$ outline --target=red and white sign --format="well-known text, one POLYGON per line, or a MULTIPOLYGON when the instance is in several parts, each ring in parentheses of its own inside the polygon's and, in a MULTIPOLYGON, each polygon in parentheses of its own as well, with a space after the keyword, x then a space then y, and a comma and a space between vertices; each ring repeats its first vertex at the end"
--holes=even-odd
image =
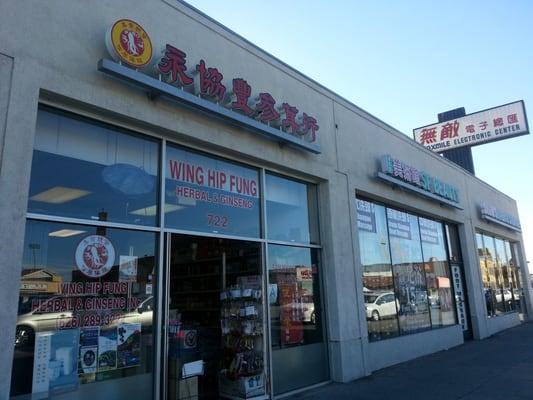
POLYGON ((297 267, 296 270, 296 277, 297 281, 301 282, 304 281, 313 281, 313 276, 312 274, 313 272, 311 267, 297 267))
POLYGON ((111 242, 106 237, 98 235, 91 235, 84 238, 78 245, 75 254, 76 265, 83 274, 91 278, 96 278, 104 276, 110 271, 114 264, 115 258, 115 250, 111 242))
POLYGON ((455 119, 414 129, 414 140, 431 150, 437 152, 441 152, 456 148, 467 146, 472 146, 484 143, 505 139, 529 133, 527 119, 523 100, 474 113, 455 119))

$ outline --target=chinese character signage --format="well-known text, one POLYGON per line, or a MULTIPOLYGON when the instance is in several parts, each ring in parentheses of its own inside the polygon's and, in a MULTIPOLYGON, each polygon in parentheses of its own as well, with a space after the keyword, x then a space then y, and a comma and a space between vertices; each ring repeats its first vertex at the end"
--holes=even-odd
POLYGON ((421 239, 422 242, 432 245, 439 245, 440 243, 439 236, 439 232, 442 228, 440 223, 430 220, 423 218, 419 218, 419 223, 421 239))
MULTIPOLYGON (((103 60, 99 64, 100 70, 144 87, 153 95, 163 94, 167 97, 197 108, 203 112, 207 110, 233 122, 239 122, 276 140, 295 145, 315 153, 320 153, 317 143, 317 135, 320 128, 317 119, 297 105, 288 102, 284 99, 275 99, 270 93, 260 90, 254 91, 251 83, 242 77, 235 77, 225 80, 221 69, 203 59, 191 62, 184 51, 167 42, 159 58, 154 59, 153 76, 149 78, 146 74, 103 60)), ((116 22, 106 36, 106 42, 109 53, 117 61, 135 68, 141 68, 150 63, 152 55, 152 46, 149 36, 139 24, 129 20, 121 20, 116 22)))
POLYGON ((474 146, 480 144, 527 134, 529 133, 527 119, 523 100, 471 114, 456 119, 419 128, 414 129, 414 139, 427 148, 436 152, 440 152, 456 148, 467 146, 474 146))
POLYGON ((411 229, 411 223, 409 214, 388 208, 387 209, 387 214, 389 233, 389 237, 396 237, 401 239, 412 240, 411 229))
POLYGON ((521 227, 520 222, 518 218, 494 207, 488 205, 484 203, 480 203, 480 210, 481 218, 519 232, 521 231, 521 227))
POLYGON ((453 203, 459 203, 458 190, 453 186, 444 182, 437 178, 427 173, 409 165, 398 159, 394 158, 389 155, 384 155, 381 160, 381 173, 399 181, 404 182, 410 186, 420 189, 433 195, 447 200, 453 203))
POLYGON ((357 225, 359 230, 374 233, 376 232, 376 221, 374 208, 374 204, 360 199, 356 199, 357 213, 357 225))

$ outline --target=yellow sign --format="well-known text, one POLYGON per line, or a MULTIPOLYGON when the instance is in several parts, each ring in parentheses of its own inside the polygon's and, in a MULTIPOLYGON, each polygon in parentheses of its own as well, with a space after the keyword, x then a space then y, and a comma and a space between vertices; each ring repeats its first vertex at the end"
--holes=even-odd
POLYGON ((137 23, 131 20, 125 19, 116 21, 106 36, 106 43, 108 50, 113 57, 131 66, 139 68, 145 66, 151 61, 152 55, 152 43, 146 31, 137 23))

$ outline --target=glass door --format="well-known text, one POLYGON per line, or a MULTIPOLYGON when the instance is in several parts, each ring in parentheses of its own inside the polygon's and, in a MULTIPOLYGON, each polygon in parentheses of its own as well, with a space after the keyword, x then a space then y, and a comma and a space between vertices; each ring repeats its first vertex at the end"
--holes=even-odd
POLYGON ((266 391, 263 283, 261 253, 261 243, 255 242, 206 237, 172 234, 170 239, 168 297, 167 362, 166 387, 167 399, 195 399, 248 398, 264 395, 266 391))

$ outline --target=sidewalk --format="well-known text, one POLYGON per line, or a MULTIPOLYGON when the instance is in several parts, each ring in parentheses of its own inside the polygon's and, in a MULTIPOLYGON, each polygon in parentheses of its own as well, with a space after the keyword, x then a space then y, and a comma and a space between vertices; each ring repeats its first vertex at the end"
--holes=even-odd
POLYGON ((291 400, 339 399, 400 400, 404 399, 415 400, 420 399, 429 400, 516 400, 533 399, 533 323, 525 323, 517 327, 504 331, 483 341, 470 341, 461 346, 378 371, 369 377, 344 384, 335 383, 290 397, 291 400))

